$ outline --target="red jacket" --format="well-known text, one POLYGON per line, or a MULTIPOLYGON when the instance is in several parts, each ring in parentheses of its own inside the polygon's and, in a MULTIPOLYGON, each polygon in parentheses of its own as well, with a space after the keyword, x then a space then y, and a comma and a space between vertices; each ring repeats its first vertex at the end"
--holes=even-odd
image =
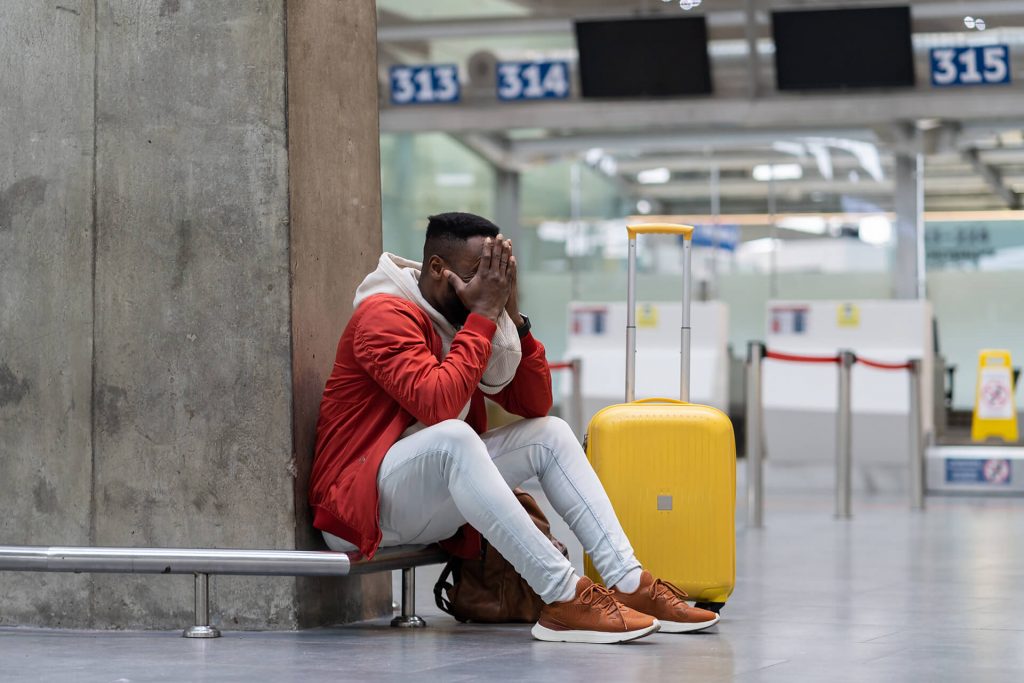
MULTIPOLYGON (((366 557, 373 557, 381 541, 378 511, 377 472, 386 453, 406 429, 417 421, 429 426, 458 416, 468 401, 471 407, 465 421, 478 433, 486 432, 486 410, 483 393, 477 388, 489 360, 496 324, 484 317, 472 313, 455 337, 448 354, 442 359, 442 342, 427 314, 415 303, 385 293, 366 298, 357 308, 340 339, 333 370, 325 386, 317 428, 317 438, 309 499, 314 512, 314 526, 355 544, 366 557)), ((511 383, 491 398, 508 411, 527 418, 546 416, 552 405, 551 380, 543 345, 529 334, 522 341, 522 360, 511 383)), ((447 550, 469 558, 479 553, 479 535, 467 526, 446 543, 447 550)))

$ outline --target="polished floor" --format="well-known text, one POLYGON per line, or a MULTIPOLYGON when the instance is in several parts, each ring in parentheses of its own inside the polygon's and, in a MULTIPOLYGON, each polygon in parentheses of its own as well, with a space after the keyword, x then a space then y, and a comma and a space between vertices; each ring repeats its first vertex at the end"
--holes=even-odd
POLYGON ((1024 682, 1024 499, 931 498, 925 513, 911 513, 902 499, 857 497, 853 521, 833 520, 830 493, 799 493, 787 486, 785 491, 769 488, 765 529, 746 530, 742 502, 738 515, 738 588, 713 632, 689 635, 657 635, 628 645, 608 646, 551 644, 532 641, 526 626, 462 626, 434 609, 428 592, 437 569, 419 570, 420 612, 430 627, 417 632, 391 630, 385 620, 299 633, 228 633, 216 641, 189 641, 174 632, 74 632, 0 628, 0 681, 333 681, 346 680, 495 681, 723 681, 836 682, 943 681, 1024 682))

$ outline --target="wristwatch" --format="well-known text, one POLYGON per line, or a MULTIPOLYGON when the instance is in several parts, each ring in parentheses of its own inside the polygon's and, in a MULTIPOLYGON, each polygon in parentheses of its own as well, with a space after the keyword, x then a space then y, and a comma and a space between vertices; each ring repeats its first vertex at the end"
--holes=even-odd
POLYGON ((520 316, 523 320, 522 326, 518 326, 517 329, 518 335, 520 339, 524 338, 531 330, 531 323, 528 317, 524 314, 520 312, 520 316))

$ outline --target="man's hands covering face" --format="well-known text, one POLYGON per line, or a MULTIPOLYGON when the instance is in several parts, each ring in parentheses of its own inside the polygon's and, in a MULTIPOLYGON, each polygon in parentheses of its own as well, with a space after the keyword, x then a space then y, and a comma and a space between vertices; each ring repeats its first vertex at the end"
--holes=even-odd
MULTIPOLYGON (((505 240, 500 233, 496 239, 486 238, 482 249, 481 258, 476 273, 468 283, 463 281, 458 275, 446 268, 444 274, 460 299, 469 311, 485 317, 496 322, 503 309, 507 310, 513 295, 516 276, 516 267, 510 240, 505 240)), ((518 317, 518 310, 513 319, 518 317)))
MULTIPOLYGON (((521 316, 518 305, 517 264, 515 256, 510 256, 509 269, 511 272, 511 281, 509 297, 505 309, 508 314, 517 328, 522 326, 525 322, 521 316)), ((511 249, 511 241, 509 240, 509 244, 511 249)))

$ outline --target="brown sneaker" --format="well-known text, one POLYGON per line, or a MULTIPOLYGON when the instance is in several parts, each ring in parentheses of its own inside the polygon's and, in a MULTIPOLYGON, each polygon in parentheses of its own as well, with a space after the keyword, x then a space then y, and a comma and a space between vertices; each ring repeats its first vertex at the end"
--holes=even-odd
POLYGON ((719 621, 719 615, 707 610, 689 606, 684 600, 687 596, 685 592, 672 584, 653 577, 648 571, 642 571, 639 589, 633 593, 626 593, 616 589, 611 592, 615 598, 625 606, 656 618, 660 624, 660 632, 677 633, 698 631, 710 627, 719 621))
POLYGON ((587 643, 617 643, 638 639, 656 632, 659 626, 658 620, 645 614, 641 614, 617 602, 609 590, 585 577, 581 577, 576 585, 576 597, 572 600, 548 604, 543 607, 538 621, 532 629, 533 638, 544 641, 587 643))

